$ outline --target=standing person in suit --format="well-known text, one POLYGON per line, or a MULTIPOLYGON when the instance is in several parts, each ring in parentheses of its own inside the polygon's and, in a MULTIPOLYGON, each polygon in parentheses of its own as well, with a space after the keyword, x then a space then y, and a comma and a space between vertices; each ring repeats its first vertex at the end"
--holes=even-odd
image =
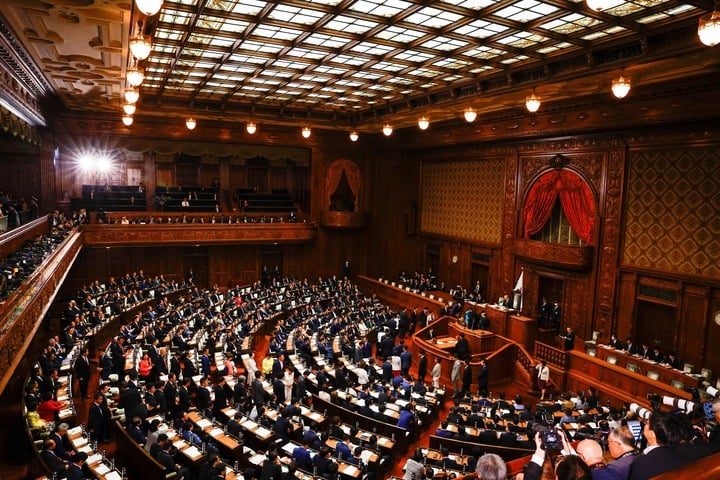
POLYGON ((266 393, 263 386, 262 381, 262 371, 255 371, 255 379, 252 383, 252 391, 253 403, 258 406, 264 405, 266 397, 266 393))
POLYGON ((84 348, 80 356, 76 359, 75 366, 75 374, 79 382, 79 389, 82 399, 88 399, 88 389, 90 377, 90 361, 88 355, 88 349, 84 348))
POLYGON ((561 308, 559 304, 558 300, 555 300, 552 309, 551 320, 552 324, 551 327, 559 331, 561 323, 561 308))
POLYGON ((419 382, 424 383, 427 372, 427 360, 424 350, 419 351, 420 357, 418 363, 418 369, 417 376, 419 382))
POLYGON ((692 459, 681 454, 674 449, 683 437, 681 423, 670 413, 655 410, 651 414, 643 429, 643 434, 647 442, 647 446, 641 455, 634 461, 630 471, 630 480, 644 480, 677 468, 689 463, 692 459))
POLYGON ((461 396, 460 385, 461 374, 462 370, 463 364, 462 360, 458 357, 456 357, 451 371, 451 381, 453 388, 454 392, 454 396, 458 397, 461 396))
POLYGON ((575 333, 572 328, 573 327, 567 326, 565 334, 560 336, 563 341, 563 347, 565 351, 569 351, 574 348, 575 338, 575 333))
POLYGON ((97 369, 101 379, 104 381, 109 381, 109 377, 113 372, 113 361, 104 349, 100 348, 98 350, 99 360, 97 369))
POLYGON ((465 362, 462 375, 462 389, 463 395, 468 394, 470 391, 472 380, 472 368, 469 362, 469 359, 466 359, 465 362))
POLYGON ((478 395, 484 396, 488 394, 488 390, 489 368, 486 363, 485 359, 481 359, 480 364, 480 371, 477 378, 478 382, 478 395))
POLYGON ((102 406, 104 395, 98 392, 94 396, 93 402, 89 408, 87 426, 88 432, 93 439, 103 443, 108 441, 108 434, 107 427, 109 419, 105 418, 105 411, 102 406))

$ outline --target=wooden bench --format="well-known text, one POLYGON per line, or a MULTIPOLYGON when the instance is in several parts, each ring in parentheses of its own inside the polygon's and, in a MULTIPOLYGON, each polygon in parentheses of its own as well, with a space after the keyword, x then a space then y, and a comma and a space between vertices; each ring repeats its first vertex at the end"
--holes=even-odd
POLYGON ((128 478, 140 478, 163 479, 170 480, 176 478, 176 472, 167 472, 166 468, 149 455, 149 453, 133 439, 119 421, 115 421, 117 448, 116 452, 117 458, 125 467, 127 472, 128 478))

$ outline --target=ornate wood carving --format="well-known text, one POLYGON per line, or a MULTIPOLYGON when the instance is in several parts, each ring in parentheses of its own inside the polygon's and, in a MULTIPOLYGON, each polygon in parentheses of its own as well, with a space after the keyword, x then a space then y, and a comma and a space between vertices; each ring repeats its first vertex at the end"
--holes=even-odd
POLYGON ((320 225, 327 228, 346 229, 355 229, 367 227, 369 220, 369 214, 365 212, 343 212, 329 211, 327 212, 322 212, 320 218, 320 225))
POLYGON ((595 330, 610 332, 614 331, 613 316, 613 307, 617 293, 616 289, 617 267, 619 260, 619 253, 621 217, 621 204, 625 161, 624 150, 616 149, 609 152, 605 167, 605 180, 606 184, 603 204, 600 210, 602 223, 601 228, 602 235, 598 242, 597 283, 595 309, 595 330))
POLYGON ((32 340, 53 300, 82 246, 81 233, 75 232, 66 240, 63 246, 55 251, 46 261, 44 267, 36 270, 22 285, 14 294, 5 301, 0 312, 4 325, 0 331, 0 371, 3 375, 0 379, 0 392, 3 391, 32 340))
POLYGON ((140 225, 84 225, 83 230, 85 244, 92 246, 134 246, 163 244, 172 245, 203 244, 207 245, 229 243, 259 243, 263 242, 296 243, 308 242, 315 239, 317 227, 314 223, 280 224, 254 224, 162 224, 140 225))
POLYGON ((594 248, 589 246, 575 246, 555 244, 520 238, 516 238, 514 242, 514 253, 518 256, 539 263, 567 269, 580 270, 588 270, 592 265, 594 248))

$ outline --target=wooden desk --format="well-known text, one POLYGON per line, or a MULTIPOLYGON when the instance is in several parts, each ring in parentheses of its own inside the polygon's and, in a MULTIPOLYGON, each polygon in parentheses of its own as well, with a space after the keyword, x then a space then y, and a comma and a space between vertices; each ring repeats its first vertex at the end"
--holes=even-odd
POLYGON ((617 367, 627 368, 628 364, 635 365, 639 368, 638 374, 647 376, 649 372, 654 372, 658 374, 658 381, 671 385, 673 381, 679 382, 686 387, 698 388, 699 384, 699 380, 698 376, 689 375, 679 370, 651 361, 644 359, 639 356, 630 355, 625 351, 615 349, 606 345, 598 345, 596 349, 597 354, 597 358, 607 361, 609 357, 615 357, 617 367))
MULTIPOLYGON (((687 392, 673 387, 666 383, 649 378, 645 375, 630 371, 623 365, 612 364, 601 358, 590 356, 583 352, 576 350, 568 352, 568 373, 565 388, 572 391, 580 391, 594 385, 603 399, 609 399, 612 405, 620 407, 625 402, 630 403, 634 402, 646 407, 650 406, 646 399, 648 394, 657 394, 690 400, 693 396, 687 392)), ((630 356, 634 363, 639 363, 639 359, 630 356)), ((598 353, 604 349, 598 348, 598 353)))
POLYGON ((360 290, 365 293, 375 294, 392 307, 402 309, 416 307, 422 308, 426 307, 438 317, 440 314, 441 309, 445 307, 445 303, 421 294, 413 292, 401 287, 391 285, 391 282, 379 281, 359 274, 355 279, 360 290))

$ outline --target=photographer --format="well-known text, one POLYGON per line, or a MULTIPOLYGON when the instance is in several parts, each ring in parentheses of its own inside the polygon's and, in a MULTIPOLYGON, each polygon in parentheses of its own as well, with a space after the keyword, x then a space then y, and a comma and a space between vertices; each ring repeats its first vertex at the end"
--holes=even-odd
POLYGON ((534 437, 536 448, 530 462, 526 467, 524 474, 518 474, 515 480, 540 480, 543 476, 543 468, 548 450, 556 450, 560 448, 560 442, 562 442, 563 447, 559 461, 555 463, 555 467, 554 471, 556 480, 591 480, 592 476, 589 468, 579 456, 575 455, 561 431, 549 430, 537 432, 534 437))

